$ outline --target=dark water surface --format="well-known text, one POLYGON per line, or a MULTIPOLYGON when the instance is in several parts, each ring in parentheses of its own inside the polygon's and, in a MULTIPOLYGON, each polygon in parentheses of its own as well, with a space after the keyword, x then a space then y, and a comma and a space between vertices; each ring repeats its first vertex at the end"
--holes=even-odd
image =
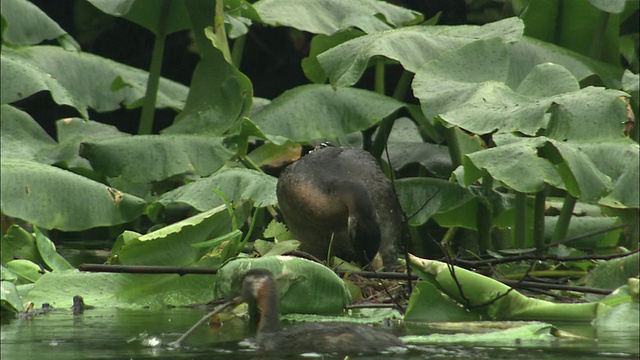
MULTIPOLYGON (((99 309, 86 310, 83 315, 73 315, 70 310, 59 310, 31 318, 14 318, 9 314, 3 314, 0 325, 0 354, 2 360, 15 360, 143 359, 280 359, 278 355, 266 357, 253 347, 248 339, 252 334, 245 320, 237 318, 225 322, 219 327, 201 326, 185 343, 186 348, 171 350, 164 345, 177 339, 210 309, 192 309, 176 308, 159 311, 141 309, 135 310, 99 309)), ((446 359, 478 359, 482 360, 521 359, 525 360, 638 359, 639 351, 639 332, 618 332, 598 333, 588 323, 574 324, 556 324, 559 328, 589 339, 580 341, 557 341, 550 343, 506 346, 450 345, 425 346, 400 354, 383 354, 371 356, 351 356, 350 359, 446 359)), ((58 246, 58 250, 75 266, 81 263, 102 263, 108 256, 109 243, 92 241, 85 243, 75 241, 58 246)), ((410 334, 429 334, 426 330, 410 328, 410 334)), ((325 359, 343 359, 336 356, 324 356, 325 359)), ((404 329, 398 329, 400 336, 404 329)))
MULTIPOLYGON (((0 326, 2 359, 52 359, 232 359, 267 359, 246 340, 252 333, 243 319, 233 319, 216 328, 203 326, 191 336, 186 343, 187 347, 179 350, 172 350, 154 343, 174 341, 207 311, 203 309, 176 309, 162 311, 102 309, 87 310, 84 314, 75 316, 66 310, 57 311, 27 319, 23 318, 8 319, 5 315, 0 326)), ((352 356, 351 359, 562 359, 638 359, 638 334, 629 332, 596 334, 588 324, 563 324, 560 328, 597 340, 581 341, 557 341, 550 344, 543 344, 500 347, 464 345, 429 346, 418 349, 414 349, 402 354, 383 354, 372 356, 352 356)), ((328 359, 340 357, 324 356, 328 359)))

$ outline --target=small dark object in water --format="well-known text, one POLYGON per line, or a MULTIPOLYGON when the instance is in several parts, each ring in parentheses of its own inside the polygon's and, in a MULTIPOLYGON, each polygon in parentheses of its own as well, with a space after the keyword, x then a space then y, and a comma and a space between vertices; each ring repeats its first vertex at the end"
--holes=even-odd
POLYGON ((43 303, 40 309, 34 309, 34 302, 29 302, 26 306, 25 311, 17 313, 19 318, 30 319, 38 316, 47 314, 54 309, 49 303, 43 303))
POLYGON ((390 181, 381 170, 373 156, 364 150, 326 146, 317 148, 286 168, 279 177, 277 191, 279 206, 285 221, 295 238, 301 242, 300 249, 322 259, 326 258, 332 236, 331 254, 347 260, 357 261, 361 266, 370 263, 379 251, 385 266, 396 264, 398 255, 397 243, 401 235, 401 209, 390 181))
POLYGON ((381 352, 393 347, 400 348, 405 348, 404 343, 392 334, 378 330, 366 325, 343 322, 306 323, 283 329, 280 324, 279 315, 279 301, 277 295, 275 280, 270 272, 264 269, 251 269, 244 275, 242 287, 242 297, 251 306, 257 306, 260 310, 260 317, 257 330, 256 343, 263 350, 271 352, 294 354, 314 352, 321 353, 356 354, 381 352))
POLYGON ((83 314, 83 313, 85 309, 85 305, 82 297, 78 295, 77 295, 73 297, 73 304, 71 308, 72 311, 74 315, 78 315, 83 314))

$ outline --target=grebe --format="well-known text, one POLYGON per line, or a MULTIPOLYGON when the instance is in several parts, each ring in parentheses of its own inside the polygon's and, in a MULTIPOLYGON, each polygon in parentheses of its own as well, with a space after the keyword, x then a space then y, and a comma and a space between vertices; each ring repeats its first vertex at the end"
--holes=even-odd
POLYGON ((296 239, 301 242, 300 249, 322 259, 326 259, 332 235, 333 235, 331 254, 347 260, 352 260, 364 265, 370 263, 379 251, 385 266, 395 265, 398 255, 397 242, 401 235, 401 209, 390 181, 381 170, 373 156, 364 150, 326 146, 317 148, 286 168, 278 179, 277 194, 280 209, 287 225, 296 239))
POLYGON ((256 343, 263 351, 293 354, 308 353, 312 352, 321 353, 355 354, 380 352, 392 348, 405 348, 404 343, 394 335, 378 330, 366 325, 343 322, 308 323, 296 325, 283 329, 280 324, 279 313, 279 304, 274 277, 267 269, 251 269, 243 276, 242 291, 242 298, 253 308, 257 307, 260 311, 256 337, 256 343))

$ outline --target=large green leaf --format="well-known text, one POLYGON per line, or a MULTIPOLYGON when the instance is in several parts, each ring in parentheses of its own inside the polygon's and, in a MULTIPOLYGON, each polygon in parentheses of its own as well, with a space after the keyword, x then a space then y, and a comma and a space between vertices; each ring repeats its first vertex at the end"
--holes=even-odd
POLYGON ((407 178, 395 180, 395 188, 404 211, 409 215, 416 213, 414 218, 410 219, 410 224, 415 226, 423 224, 434 214, 441 212, 445 212, 454 209, 473 199, 473 194, 467 189, 461 187, 457 184, 445 180, 430 178, 407 178))
POLYGON ((320 65, 317 56, 331 48, 348 40, 355 38, 364 34, 361 30, 349 30, 341 31, 330 36, 321 34, 314 36, 310 44, 309 56, 302 60, 301 65, 306 77, 314 83, 325 83, 327 79, 327 75, 324 70, 320 65))
MULTIPOLYGON (((15 284, 9 281, 4 281, 4 280, 0 282, 0 289, 1 293, 0 298, 0 302, 3 309, 8 309, 15 312, 19 312, 24 311, 24 306, 19 295, 15 284)), ((6 269, 3 266, 3 275, 6 269)))
POLYGON ((626 102, 622 99, 629 96, 621 91, 603 89, 598 87, 588 87, 578 91, 563 94, 549 98, 554 103, 551 109, 551 116, 547 125, 546 135, 558 141, 591 141, 622 140, 624 136, 624 124, 627 119, 626 102))
MULTIPOLYGON (((639 271, 639 254, 635 253, 625 257, 621 258, 604 261, 598 261, 597 267, 590 271, 585 278, 585 286, 612 290, 627 283, 630 278, 637 278, 639 271)), ((602 296, 596 295, 591 295, 590 298, 602 298, 602 296)))
POLYGON ((114 257, 121 264, 144 265, 187 266, 195 266, 207 252, 207 248, 190 246, 195 243, 206 241, 224 234, 231 230, 231 223, 229 215, 224 206, 220 206, 209 210, 143 235, 127 232, 123 233, 118 239, 112 250, 114 257))
MULTIPOLYGON (((86 119, 86 108, 89 107, 100 112, 119 109, 122 103, 126 105, 135 105, 138 100, 144 97, 148 76, 147 72, 88 53, 72 52, 53 46, 34 46, 17 49, 2 47, 2 103, 11 103, 28 97, 38 91, 47 90, 51 92, 54 100, 59 103, 74 106, 86 119), (122 86, 117 90, 112 90, 112 85, 117 78, 122 86)), ((159 108, 181 109, 187 96, 188 88, 175 82, 165 79, 161 79, 156 105, 159 108)))
POLYGON ((56 132, 59 145, 47 154, 52 162, 68 168, 74 167, 91 168, 89 161, 79 156, 80 143, 115 138, 124 138, 132 136, 127 133, 119 131, 115 126, 105 124, 90 120, 84 121, 78 118, 67 118, 56 121, 56 132))
POLYGON ((72 304, 72 296, 81 295, 86 304, 103 308, 141 308, 162 309, 168 306, 185 306, 204 303, 213 299, 212 290, 215 280, 214 276, 200 275, 161 275, 97 273, 88 273, 71 270, 67 271, 45 274, 36 282, 26 296, 25 300, 33 302, 37 308, 45 302, 57 308, 69 308, 72 304))
POLYGON ((561 160, 555 159, 555 154, 551 153, 548 157, 554 159, 559 173, 568 192, 573 196, 578 198, 582 201, 590 203, 594 203, 611 190, 612 185, 611 178, 601 172, 585 154, 581 150, 581 143, 569 142, 550 141, 548 144, 556 149, 561 160))
POLYGON ((300 86, 286 92, 275 99, 258 113, 253 120, 265 134, 270 135, 273 142, 280 144, 286 142, 282 137, 298 142, 309 142, 319 139, 336 139, 341 136, 369 128, 401 108, 404 104, 394 99, 370 91, 352 88, 339 88, 335 90, 329 85, 314 85, 300 86))
MULTIPOLYGON (((434 345, 461 344, 472 344, 479 347, 483 344, 488 347, 502 346, 509 347, 515 344, 538 346, 545 343, 550 344, 555 344, 561 336, 557 328, 553 325, 539 322, 485 322, 473 321, 475 322, 452 323, 448 329, 452 332, 461 329, 466 330, 462 333, 438 333, 427 335, 413 335, 403 336, 402 339, 409 344, 423 345, 428 344, 434 345)), ((447 327, 436 327, 443 330, 447 329, 447 327)), ((569 336, 569 340, 573 340, 573 336, 569 336)))
POLYGON ((74 269, 74 267, 56 251, 55 244, 48 238, 37 228, 36 228, 34 233, 37 247, 43 261, 43 265, 47 268, 53 271, 61 271, 74 269))
POLYGON ((33 45, 38 44, 46 40, 52 40, 58 38, 64 44, 75 44, 71 46, 76 47, 75 41, 54 21, 35 5, 26 0, 13 0, 3 2, 1 9, 2 15, 8 24, 2 35, 2 41, 17 45, 33 45))
POLYGON ((55 244, 49 239, 36 227, 34 234, 30 234, 23 230, 19 227, 14 225, 9 230, 6 235, 2 237, 2 251, 7 251, 7 255, 3 253, 3 262, 10 271, 18 277, 18 283, 35 283, 42 275, 50 270, 56 272, 74 269, 56 250, 55 244), (15 260, 5 261, 11 259, 15 260))
MULTIPOLYGON (((86 303, 94 306, 114 308, 130 308, 149 307, 155 309, 163 308, 169 305, 176 306, 192 305, 209 301, 213 298, 214 277, 205 275, 155 275, 133 274, 83 273, 75 271, 64 271, 45 274, 26 295, 26 301, 32 301, 37 305, 47 302, 56 307, 67 307, 71 305, 71 295, 81 295, 86 303)), ((144 235, 126 232, 119 237, 113 249, 113 260, 122 264, 184 266, 197 266, 199 261, 209 249, 191 246, 191 244, 218 236, 230 230, 230 219, 224 205, 210 210, 144 235)))
POLYGON ((465 187, 471 185, 484 174, 484 171, 488 172, 492 178, 501 182, 508 187, 520 192, 527 193, 540 191, 546 183, 559 187, 563 186, 561 178, 553 164, 546 159, 538 157, 538 148, 544 145, 544 139, 533 138, 468 154, 463 157, 463 164, 454 173, 456 179, 465 187))
POLYGON ((477 310, 468 310, 452 302, 439 291, 436 286, 426 281, 419 281, 414 287, 410 297, 405 316, 403 320, 408 323, 455 321, 470 321, 482 319, 482 312, 477 310))
MULTIPOLYGON (((577 216, 573 216, 570 223, 567 231, 566 238, 577 236, 600 230, 606 229, 621 223, 620 219, 616 217, 577 216)), ((617 229, 601 234, 587 237, 570 242, 570 247, 586 251, 593 251, 600 248, 609 253, 614 252, 615 247, 618 243, 623 229, 617 229)), ((552 235, 558 221, 558 216, 547 216, 545 219, 545 242, 550 243, 552 239, 552 235)))
POLYGON ((163 130, 165 134, 190 133, 197 134, 208 133, 218 135, 229 135, 239 133, 241 126, 242 118, 249 115, 252 106, 253 90, 251 82, 245 75, 232 65, 227 62, 220 51, 215 48, 207 53, 211 55, 202 58, 194 71, 188 97, 183 111, 177 116, 173 125, 163 130))
POLYGON ((3 265, 14 259, 21 259, 30 260, 36 263, 44 263, 38 250, 35 237, 19 226, 14 224, 8 228, 0 243, 1 247, 1 262, 3 265))
POLYGON ((242 277, 249 269, 263 268, 271 271, 276 277, 280 302, 280 310, 282 314, 292 313, 341 314, 345 306, 351 302, 351 297, 346 285, 333 271, 317 263, 305 259, 287 256, 270 256, 255 259, 249 258, 238 258, 227 263, 218 271, 215 292, 216 297, 222 296, 229 298, 240 294, 242 277))
POLYGON ((580 81, 587 79, 590 75, 597 75, 605 86, 612 88, 621 88, 620 80, 624 69, 575 52, 563 47, 542 41, 530 37, 524 36, 517 42, 510 45, 507 49, 511 63, 518 66, 510 66, 509 73, 509 77, 510 81, 509 85, 513 87, 526 77, 533 67, 540 64, 551 63, 560 65, 570 71, 573 76, 580 81))
POLYGON ((410 119, 402 117, 394 121, 393 127, 387 140, 387 149, 389 156, 389 161, 395 170, 400 170, 412 164, 419 164, 427 170, 431 176, 445 179, 449 178, 453 168, 448 148, 445 146, 425 142, 420 135, 420 129, 410 119))
POLYGON ((6 269, 17 276, 16 285, 30 284, 36 282, 47 271, 43 269, 41 265, 30 260, 22 259, 16 259, 6 263, 6 269))
POLYGON ((574 304, 556 303, 527 297, 496 280, 463 268, 455 267, 439 261, 424 259, 409 255, 409 260, 412 268, 422 280, 428 281, 454 301, 467 307, 472 307, 481 304, 488 304, 475 309, 492 319, 505 320, 557 320, 590 321, 596 317, 599 309, 599 303, 584 303, 574 304))
MULTIPOLYGON (((160 2, 153 0, 89 0, 87 1, 103 12, 113 16, 122 17, 139 25, 144 27, 153 33, 157 32, 161 10, 161 6, 160 2)), ((179 31, 191 28, 191 24, 184 2, 179 0, 169 0, 168 18, 166 22, 165 34, 170 34, 179 31)), ((211 2, 211 16, 213 17, 214 2, 211 2)))
POLYGON ((151 207, 166 206, 173 203, 183 203, 201 211, 223 204, 222 199, 211 190, 216 189, 224 193, 232 203, 238 203, 245 200, 252 200, 256 206, 269 206, 278 203, 275 193, 277 178, 254 170, 236 168, 220 171, 206 178, 200 179, 166 193, 159 198, 151 207))
MULTIPOLYGON (((157 34, 161 11, 161 5, 155 0, 89 0, 87 1, 105 13, 113 16, 122 17, 139 25, 157 34)), ((242 0, 225 0, 225 22, 230 28, 228 31, 230 38, 235 38, 241 34, 245 34, 247 29, 245 24, 248 20, 240 17, 252 15, 257 18, 251 4, 242 0)), ((169 0, 168 18, 165 20, 166 26, 163 32, 168 34, 193 28, 187 9, 183 0, 169 0)), ((215 11, 215 1, 200 0, 200 5, 206 7, 202 10, 213 18, 215 11)))
POLYGON ((511 79, 513 72, 509 71, 510 66, 516 67, 521 65, 510 61, 506 45, 498 39, 477 41, 446 54, 424 66, 415 76, 413 86, 415 94, 420 100, 423 112, 430 118, 438 116, 449 126, 455 125, 477 134, 518 131, 528 135, 533 135, 546 126, 545 114, 553 104, 557 104, 558 110, 554 112, 549 126, 553 136, 572 139, 597 138, 622 138, 622 122, 626 119, 624 103, 618 98, 627 94, 619 91, 593 87, 578 90, 577 80, 562 66, 551 64, 541 64, 533 67, 526 77, 519 83, 511 79), (611 121, 612 118, 620 118, 620 122, 611 121))
MULTIPOLYGON (((598 339, 606 339, 602 334, 608 334, 614 339, 618 338, 622 335, 631 339, 640 332, 640 323, 638 320, 640 317, 640 305, 638 301, 639 285, 639 281, 636 275, 627 279, 626 285, 619 287, 599 301, 612 307, 609 310, 598 314, 598 318, 593 323, 598 332, 598 339)), ((629 259, 637 264, 639 259, 636 256, 635 259, 629 259)))
POLYGON ((23 59, 13 50, 4 46, 0 55, 1 60, 0 81, 2 85, 0 100, 2 104, 12 103, 26 98, 41 91, 49 91, 53 99, 57 104, 70 106, 75 108, 86 119, 88 119, 87 105, 80 97, 81 94, 75 93, 64 84, 59 78, 52 76, 44 70, 35 65, 23 59))
POLYGON ((104 175, 110 177, 121 177, 125 180, 136 183, 146 183, 163 180, 178 174, 194 173, 203 176, 208 176, 224 165, 234 154, 222 145, 222 138, 208 137, 197 135, 139 135, 130 137, 116 137, 104 140, 94 140, 82 143, 79 154, 90 161, 93 168, 104 175))
POLYGON ((0 135, 1 139, 0 143, 2 158, 3 160, 12 158, 28 160, 44 161, 48 152, 52 150, 57 144, 33 118, 29 114, 7 104, 0 106, 0 135))
POLYGON ((380 1, 370 0, 353 0, 349 1, 335 0, 263 0, 255 3, 254 7, 260 16, 262 22, 272 26, 287 26, 311 33, 330 35, 342 30, 354 27, 358 28, 367 33, 373 33, 392 28, 388 24, 395 26, 417 23, 423 19, 420 13, 380 1), (379 19, 380 14, 385 20, 379 19))
POLYGON ((102 226, 110 226, 127 222, 139 217, 147 204, 143 200, 62 169, 33 162, 3 159, 1 164, 2 178, 2 188, 1 207, 3 214, 23 219, 43 228, 70 231, 77 231, 102 226))
MULTIPOLYGON (((521 37, 523 29, 522 22, 516 18, 511 18, 481 26, 464 25, 460 26, 415 26, 380 32, 359 37, 339 45, 318 55, 318 61, 329 76, 330 82, 335 86, 350 86, 356 83, 363 73, 372 57, 381 56, 398 61, 406 70, 415 73, 428 61, 438 58, 441 54, 451 51, 476 40, 497 37, 511 42, 516 41, 521 37)), ((478 62, 481 58, 474 58, 478 62)))
POLYGON ((619 141, 597 142, 592 142, 581 144, 577 144, 578 148, 587 156, 597 169, 609 177, 612 181, 611 192, 603 198, 599 200, 600 204, 612 207, 621 208, 627 207, 636 209, 640 207, 640 193, 638 180, 640 177, 638 164, 640 163, 640 149, 637 142, 626 139, 620 139, 619 141))
MULTIPOLYGON (((546 137, 528 138, 521 138, 506 134, 494 136, 497 147, 464 155, 462 166, 455 170, 454 176, 464 186, 470 186, 487 171, 492 177, 508 187, 517 191, 529 193, 541 190, 545 183, 567 190, 574 196, 587 203, 599 203, 603 205, 620 208, 637 208, 639 192, 637 182, 639 153, 637 143, 623 139, 607 141, 560 141, 546 137), (543 158, 538 153, 544 153, 543 158)), ((592 136, 599 136, 596 131, 592 136)), ((574 126, 580 127, 577 121, 574 126)))

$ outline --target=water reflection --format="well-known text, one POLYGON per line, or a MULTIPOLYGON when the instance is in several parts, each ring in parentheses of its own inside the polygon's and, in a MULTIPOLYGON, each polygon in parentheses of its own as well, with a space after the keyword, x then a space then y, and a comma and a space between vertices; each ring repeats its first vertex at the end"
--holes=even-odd
MULTIPOLYGON (((202 316, 208 310, 200 309, 181 309, 177 308, 160 311, 101 309, 87 310, 84 314, 74 316, 70 310, 57 311, 27 319, 8 319, 4 315, 0 326, 2 359, 51 359, 236 359, 260 359, 265 357, 246 340, 251 334, 246 322, 237 318, 224 322, 221 326, 200 328, 188 340, 184 349, 170 350, 163 345, 176 339, 202 316)), ((537 348, 471 346, 473 345, 423 346, 402 354, 382 354, 378 356, 349 357, 353 359, 422 359, 426 358, 449 359, 618 359, 638 359, 638 334, 626 333, 597 334, 600 338, 594 342, 559 342, 537 348)), ((593 336, 593 329, 587 324, 560 324, 560 328, 572 331, 582 336, 593 336)))

